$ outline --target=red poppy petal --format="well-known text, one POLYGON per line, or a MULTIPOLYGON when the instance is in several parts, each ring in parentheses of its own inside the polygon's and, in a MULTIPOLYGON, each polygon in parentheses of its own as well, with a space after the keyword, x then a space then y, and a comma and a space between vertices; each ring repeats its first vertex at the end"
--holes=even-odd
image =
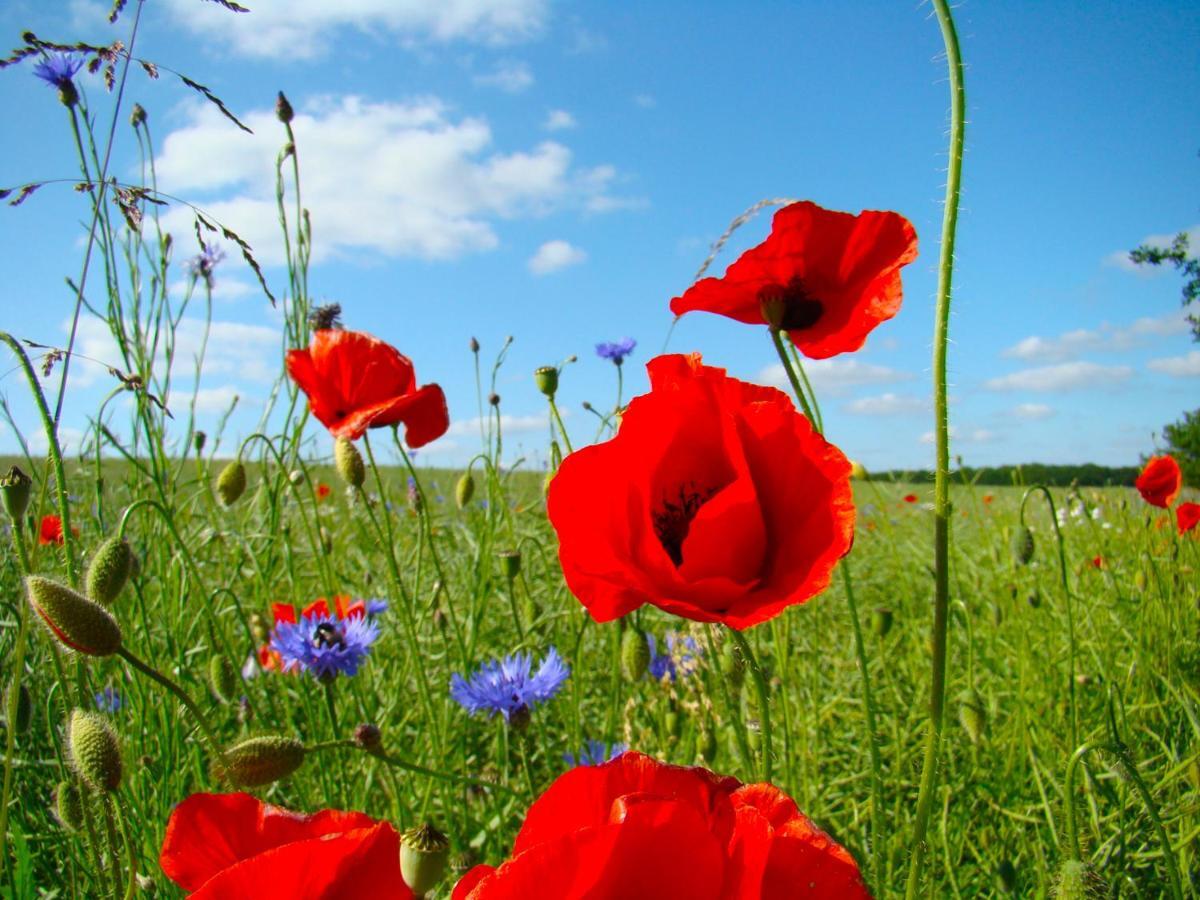
POLYGON ((455 886, 451 896, 451 900, 467 900, 471 893, 486 879, 496 871, 495 867, 479 864, 467 871, 455 886))
POLYGON ((272 609, 273 619, 276 624, 283 622, 294 623, 298 620, 295 608, 291 604, 279 603, 272 603, 272 609))
POLYGON ((408 394, 391 400, 373 416, 370 423, 370 427, 380 427, 402 423, 405 425, 405 441, 412 448, 418 448, 442 436, 449 427, 449 417, 445 396, 441 386, 430 384, 408 394))
POLYGON ((1177 497, 1182 487, 1182 473, 1178 464, 1170 455, 1156 456, 1149 460, 1135 482, 1136 487, 1146 502, 1161 508, 1168 508, 1177 497))
POLYGON ((409 393, 416 387, 412 362, 393 346, 367 333, 341 330, 322 330, 314 333, 309 347, 315 367, 330 388, 357 407, 375 405, 393 397, 409 393))
POLYGON ((302 617, 306 619, 317 617, 330 617, 330 613, 328 603, 326 599, 322 597, 317 599, 302 609, 302 617))
POLYGON ((1200 504, 1193 502, 1186 502, 1179 505, 1176 509, 1176 518, 1178 533, 1181 535, 1195 529, 1200 520, 1200 504))

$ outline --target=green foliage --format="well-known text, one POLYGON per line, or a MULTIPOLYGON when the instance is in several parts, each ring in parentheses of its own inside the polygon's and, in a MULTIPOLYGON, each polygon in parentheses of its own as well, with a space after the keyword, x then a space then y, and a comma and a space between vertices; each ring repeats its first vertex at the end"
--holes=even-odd
POLYGON ((1181 467, 1186 485, 1200 488, 1200 408, 1186 413, 1180 421, 1167 425, 1163 429, 1164 450, 1175 458, 1181 467))
MULTIPOLYGON (((1076 464, 1060 464, 1026 463, 1011 466, 975 467, 964 466, 956 470, 955 478, 980 486, 1015 486, 1041 484, 1053 487, 1081 486, 1086 487, 1133 486, 1141 468, 1134 466, 1112 467, 1090 463, 1076 464)), ((935 476, 931 470, 892 470, 872 474, 873 480, 925 484, 932 484, 935 476)))
MULTIPOLYGON (((1169 248, 1163 248, 1146 245, 1142 245, 1131 251, 1128 258, 1134 263, 1158 266, 1170 263, 1183 276, 1184 282, 1181 291, 1181 301, 1184 308, 1189 308, 1200 299, 1200 258, 1189 256, 1189 240, 1187 232, 1178 233, 1169 248)), ((1194 340, 1200 341, 1200 316, 1193 311, 1187 316, 1191 324, 1194 340)))

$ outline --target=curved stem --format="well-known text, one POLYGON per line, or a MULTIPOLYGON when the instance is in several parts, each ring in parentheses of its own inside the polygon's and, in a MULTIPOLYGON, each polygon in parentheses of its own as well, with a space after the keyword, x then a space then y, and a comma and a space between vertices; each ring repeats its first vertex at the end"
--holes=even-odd
POLYGON ((1074 785, 1079 765, 1086 754, 1096 748, 1095 744, 1089 741, 1077 748, 1070 758, 1066 769, 1064 781, 1064 816, 1067 835, 1067 851, 1069 858, 1075 861, 1080 861, 1081 857, 1076 820, 1074 797, 1074 785))
POLYGON ((751 669, 756 687, 762 733, 762 753, 761 768, 763 781, 770 782, 772 777, 772 733, 769 706, 769 693, 767 683, 748 640, 740 631, 730 628, 729 633, 751 669))
POLYGON ((206 738, 214 755, 220 758, 223 754, 220 744, 207 718, 184 689, 175 682, 136 656, 124 646, 116 652, 137 670, 167 689, 179 699, 195 719, 206 738))
POLYGON ((815 429, 816 421, 802 386, 788 356, 779 330, 775 328, 768 328, 775 349, 795 395, 805 415, 815 429))

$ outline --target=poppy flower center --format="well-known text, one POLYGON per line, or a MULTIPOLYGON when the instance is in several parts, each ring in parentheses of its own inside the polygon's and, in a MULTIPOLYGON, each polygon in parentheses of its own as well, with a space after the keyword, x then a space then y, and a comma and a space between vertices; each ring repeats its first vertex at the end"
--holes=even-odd
POLYGON ((689 532, 691 522, 695 517, 702 505, 713 496, 715 490, 700 491, 692 487, 680 487, 677 501, 663 500, 660 509, 651 514, 654 531, 662 547, 677 568, 682 565, 682 546, 689 532))
POLYGON ((792 331, 810 328, 818 322, 824 311, 823 304, 808 293, 803 283, 799 278, 795 278, 786 285, 774 284, 766 285, 758 291, 758 299, 764 315, 769 324, 775 324, 781 331, 792 331))

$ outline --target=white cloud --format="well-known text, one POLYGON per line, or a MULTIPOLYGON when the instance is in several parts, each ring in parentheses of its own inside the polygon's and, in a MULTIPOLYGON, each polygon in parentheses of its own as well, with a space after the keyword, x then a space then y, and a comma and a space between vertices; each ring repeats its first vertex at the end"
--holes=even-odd
POLYGON ((1027 369, 988 380, 984 386, 991 390, 1019 390, 1048 392, 1105 387, 1126 381, 1134 372, 1130 366, 1106 366, 1094 363, 1081 361, 1027 369))
MULTIPOLYGON (((60 426, 57 431, 57 435, 59 446, 65 457, 78 454, 83 448, 85 437, 85 432, 77 428, 66 426, 60 426)), ((30 453, 34 456, 46 455, 49 449, 49 445, 44 428, 38 427, 29 434, 27 440, 30 453)), ((88 438, 93 435, 89 431, 88 438)))
MULTIPOLYGON (((234 278, 222 278, 219 265, 214 278, 212 294, 214 300, 231 301, 255 294, 262 296, 261 288, 256 284, 252 285, 244 281, 234 278)), ((174 295, 181 297, 185 295, 189 285, 189 281, 178 281, 171 284, 170 289, 174 295)), ((203 282, 199 281, 195 288, 194 297, 203 297, 204 287, 203 282)))
POLYGON ((633 97, 634 104, 640 108, 645 109, 651 109, 656 107, 657 103, 656 99, 652 95, 641 93, 633 97))
POLYGON ((889 392, 881 395, 859 398, 845 405, 845 409, 849 412, 861 415, 882 416, 916 414, 926 412, 931 406, 926 398, 908 395, 899 395, 889 392))
MULTIPOLYGON (((971 443, 978 444, 995 442, 998 438, 997 434, 985 428, 974 428, 967 430, 963 430, 951 425, 947 430, 953 443, 971 443)), ((919 439, 920 443, 931 445, 935 443, 936 438, 933 430, 922 434, 919 439)))
MULTIPOLYGON (((1164 270, 1162 266, 1138 265, 1130 260, 1129 250, 1119 250, 1111 253, 1104 258, 1104 263, 1130 272, 1145 275, 1152 275, 1164 270)), ((1147 235, 1137 242, 1137 246, 1148 246, 1160 249, 1166 249, 1171 247, 1178 232, 1169 234, 1155 234, 1147 235)), ((1182 230, 1188 235, 1189 247, 1194 251, 1200 242, 1200 223, 1182 230)))
POLYGON ((1055 415, 1056 411, 1048 405, 1035 403, 1024 403, 1018 405, 1011 410, 1011 414, 1017 418, 1029 420, 1039 420, 1049 418, 1055 415))
MULTIPOLYGON (((224 413, 237 400, 240 407, 253 406, 262 406, 261 401, 255 398, 249 398, 235 385, 228 384, 215 388, 202 388, 195 393, 196 413, 224 413)), ((190 406, 192 393, 172 393, 169 399, 169 406, 177 417, 190 406)))
POLYGON ((1159 317, 1143 317, 1126 326, 1114 326, 1105 322, 1096 330, 1079 329, 1064 333, 1055 338, 1031 336, 1004 350, 1002 356, 1038 362, 1060 362, 1074 359, 1088 352, 1118 352, 1132 350, 1152 342, 1156 338, 1185 333, 1191 328, 1185 313, 1183 310, 1159 317))
MULTIPOLYGON (((293 119, 303 174, 304 202, 315 220, 313 261, 361 249, 386 255, 446 259, 494 248, 499 242, 492 224, 499 219, 542 216, 568 208, 591 210, 603 206, 617 173, 609 165, 584 170, 573 165, 570 148, 547 140, 528 150, 504 153, 492 150, 492 132, 483 118, 455 118, 437 98, 376 104, 354 96, 320 98, 304 106, 293 119)), ((241 117, 256 133, 250 136, 236 129, 208 104, 189 106, 187 124, 166 136, 156 165, 160 184, 165 192, 195 197, 210 215, 251 243, 261 263, 280 263, 284 259, 273 187, 280 132, 271 109, 254 110, 241 117)), ((180 206, 166 213, 166 226, 178 235, 192 230, 190 211, 180 206)), ((231 261, 241 255, 235 246, 226 248, 231 261)))
POLYGON ((548 131, 554 131, 567 130, 575 128, 577 123, 573 115, 567 110, 556 109, 549 112, 543 125, 543 128, 548 131))
POLYGON ((250 13, 237 15, 200 0, 168 0, 168 8, 180 23, 208 41, 225 45, 244 56, 300 60, 316 58, 332 53, 347 38, 338 31, 352 29, 376 41, 388 40, 403 44, 424 41, 443 43, 458 40, 487 44, 506 44, 533 38, 543 30, 549 6, 548 0, 335 0, 253 0, 250 13))
POLYGON ((1150 360, 1147 365, 1151 370, 1164 373, 1177 378, 1200 376, 1200 351, 1194 350, 1183 356, 1169 357, 1150 360))
POLYGON ((527 263, 529 270, 536 275, 545 275, 584 262, 587 258, 586 252, 563 240, 553 240, 542 244, 527 263))
POLYGON ((525 62, 514 60, 503 60, 498 62, 492 72, 484 75, 478 75, 473 78, 474 83, 481 86, 497 88, 507 93, 520 93, 533 85, 535 79, 529 66, 525 62))
MULTIPOLYGON (((809 360, 804 363, 805 372, 810 382, 820 395, 826 394, 834 396, 844 395, 849 388, 867 385, 891 384, 913 379, 913 375, 884 366, 862 362, 856 359, 835 358, 820 360, 809 360)), ((761 383, 772 385, 790 393, 790 385, 781 364, 775 364, 760 370, 757 380, 761 383)))

